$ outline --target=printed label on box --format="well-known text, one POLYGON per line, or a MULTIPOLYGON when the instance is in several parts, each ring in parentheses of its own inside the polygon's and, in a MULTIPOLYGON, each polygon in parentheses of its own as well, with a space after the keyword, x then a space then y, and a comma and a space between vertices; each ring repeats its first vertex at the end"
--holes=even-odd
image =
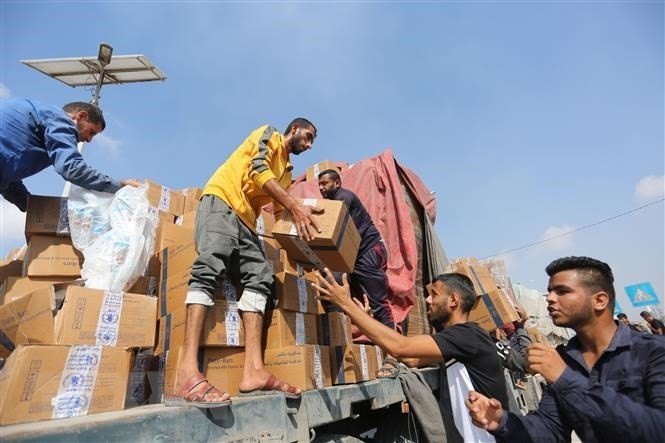
POLYGON ((369 380, 369 372, 367 356, 366 350, 366 346, 364 345, 359 345, 360 347, 361 365, 361 369, 363 380, 365 381, 369 380))
POLYGON ((308 296, 307 291, 307 287, 305 279, 298 277, 297 282, 299 301, 299 307, 301 312, 307 312, 307 300, 308 296))
POLYGON ((240 318, 236 302, 229 302, 228 309, 225 314, 225 322, 227 338, 227 345, 236 346, 240 346, 240 337, 239 333, 240 325, 240 318))
POLYGON ((60 208, 58 222, 57 226, 56 231, 58 235, 66 235, 70 233, 69 224, 69 220, 67 199, 62 198, 60 202, 60 208))
POLYGON ((164 186, 161 187, 161 192, 159 204, 159 209, 163 210, 163 211, 167 212, 169 211, 170 203, 170 189, 164 186))
POLYGON ((306 340, 305 326, 304 321, 304 316, 302 312, 297 312, 296 315, 296 335, 295 333, 296 339, 296 345, 301 345, 305 344, 306 340))
POLYGON ((303 205, 313 207, 317 205, 317 199, 307 198, 303 200, 303 205))
POLYGON ((344 337, 345 343, 350 344, 353 342, 352 339, 350 323, 350 319, 345 315, 343 316, 342 317, 342 321, 344 337))
POLYGON ((375 346, 376 355, 379 368, 383 366, 383 357, 381 348, 379 346, 375 346))
POLYGON ((114 346, 117 344, 119 325, 123 300, 123 292, 115 292, 105 291, 95 334, 96 340, 96 345, 109 346, 114 346))
POLYGON ((323 376, 321 360, 321 350, 319 346, 315 344, 314 349, 314 374, 315 384, 317 388, 323 388, 323 376))
POLYGON ((56 419, 86 415, 91 401, 98 371, 101 360, 102 346, 71 346, 61 377, 57 395, 51 400, 52 410, 52 418, 56 419))
POLYGON ((222 288, 225 299, 229 302, 236 302, 237 300, 237 295, 235 287, 229 282, 225 280, 222 283, 222 288))
POLYGON ((257 234, 261 235, 265 234, 265 225, 263 215, 259 215, 256 220, 256 230, 257 234))

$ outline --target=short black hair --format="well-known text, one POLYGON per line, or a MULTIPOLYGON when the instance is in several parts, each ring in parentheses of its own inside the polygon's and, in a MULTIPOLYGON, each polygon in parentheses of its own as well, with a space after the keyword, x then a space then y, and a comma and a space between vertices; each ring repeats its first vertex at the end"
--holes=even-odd
POLYGON ((340 175, 339 174, 336 170, 332 169, 327 169, 319 173, 318 177, 319 179, 326 175, 329 175, 333 180, 337 180, 341 181, 340 175))
POLYGON ((645 318, 647 316, 652 316, 650 315, 652 314, 647 311, 643 311, 639 313, 642 318, 645 318))
POLYGON ((622 319, 622 318, 626 318, 627 320, 627 315, 624 313, 619 313, 617 316, 617 318, 622 319))
POLYGON ((462 313, 468 313, 472 309, 476 301, 476 294, 471 279, 465 275, 458 273, 445 273, 437 276, 433 279, 433 283, 437 281, 441 282, 449 293, 457 293, 460 297, 461 301, 462 313))
POLYGON ((63 106, 63 110, 68 113, 77 113, 83 111, 88 114, 88 119, 91 123, 96 124, 100 123, 103 131, 105 129, 106 125, 102 110, 94 104, 83 102, 72 102, 63 106))
POLYGON ((581 257, 572 256, 557 259, 551 262, 546 268, 546 272, 550 277, 560 272, 570 270, 575 270, 582 285, 589 291, 604 291, 610 296, 610 306, 613 310, 615 303, 615 290, 613 285, 614 279, 612 271, 609 265, 601 261, 587 257, 581 257))
POLYGON ((309 127, 313 129, 314 131, 314 136, 318 135, 317 134, 317 129, 314 124, 307 119, 305 118, 299 117, 292 120, 287 127, 284 133, 284 134, 288 134, 294 126, 303 127, 309 127))

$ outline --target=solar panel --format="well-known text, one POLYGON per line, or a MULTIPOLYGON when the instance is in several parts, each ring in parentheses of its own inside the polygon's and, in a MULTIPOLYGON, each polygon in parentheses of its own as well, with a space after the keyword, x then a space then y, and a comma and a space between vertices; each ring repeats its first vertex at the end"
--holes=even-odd
MULTIPOLYGON (((72 87, 96 85, 101 68, 97 57, 81 57, 77 58, 42 59, 38 60, 23 60, 22 63, 35 69, 72 87)), ((103 85, 166 80, 166 76, 143 55, 129 55, 113 56, 109 64, 104 69, 103 85)))

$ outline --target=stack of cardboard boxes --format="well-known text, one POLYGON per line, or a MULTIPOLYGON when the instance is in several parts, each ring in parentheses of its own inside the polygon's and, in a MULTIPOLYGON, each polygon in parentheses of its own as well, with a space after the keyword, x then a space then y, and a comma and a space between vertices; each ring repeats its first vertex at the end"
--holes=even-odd
MULTIPOLYGON (((159 220, 153 257, 143 275, 128 292, 118 293, 85 288, 79 277, 84 257, 72 246, 67 227, 66 198, 31 196, 26 219, 27 251, 17 259, 0 263, 0 357, 8 358, 0 376, 0 425, 118 410, 150 401, 160 401, 162 394, 173 390, 183 345, 186 313, 185 299, 192 266, 197 254, 194 239, 195 213, 201 189, 174 191, 149 181, 148 197, 159 220)), ((325 266, 335 271, 350 271, 354 264, 360 239, 344 205, 339 202, 306 199, 305 203, 325 208, 325 212, 316 216, 322 231, 310 244, 299 242, 286 212, 277 221, 270 212, 263 211, 258 218, 256 229, 267 257, 275 273, 274 305, 266 313, 264 324, 264 360, 269 371, 288 383, 304 390, 374 379, 381 362, 381 351, 373 346, 352 344, 349 319, 341 313, 325 313, 317 299, 312 268, 325 266)), ((236 395, 244 361, 244 331, 237 305, 242 289, 236 282, 223 282, 215 297, 215 305, 207 316, 199 358, 202 371, 210 382, 223 391, 236 395)))
POLYGON ((471 279, 477 295, 476 302, 469 315, 469 321, 475 322, 488 331, 492 331, 499 327, 517 320, 519 316, 515 309, 515 300, 512 296, 512 289, 499 287, 495 277, 486 265, 472 257, 454 260, 449 266, 448 272, 457 272, 465 275, 471 279))

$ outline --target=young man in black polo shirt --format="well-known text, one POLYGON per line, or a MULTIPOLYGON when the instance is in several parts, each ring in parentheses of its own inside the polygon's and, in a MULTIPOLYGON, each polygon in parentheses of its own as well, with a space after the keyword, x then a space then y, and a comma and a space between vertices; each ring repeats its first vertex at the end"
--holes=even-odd
POLYGON ((484 430, 472 426, 470 418, 464 404, 470 390, 482 392, 497 399, 504 408, 508 408, 508 396, 505 384, 502 365, 493 342, 488 333, 475 323, 468 321, 468 316, 476 297, 472 283, 468 277, 455 273, 438 275, 428 287, 429 295, 426 299, 430 321, 444 327, 433 335, 404 336, 368 316, 359 304, 355 303, 351 297, 346 275, 342 285, 338 284, 326 269, 326 278, 318 275, 319 285, 315 285, 320 292, 320 298, 339 306, 369 339, 409 366, 441 365, 443 379, 441 385, 439 403, 448 442, 474 441, 491 442, 495 439, 484 430))

